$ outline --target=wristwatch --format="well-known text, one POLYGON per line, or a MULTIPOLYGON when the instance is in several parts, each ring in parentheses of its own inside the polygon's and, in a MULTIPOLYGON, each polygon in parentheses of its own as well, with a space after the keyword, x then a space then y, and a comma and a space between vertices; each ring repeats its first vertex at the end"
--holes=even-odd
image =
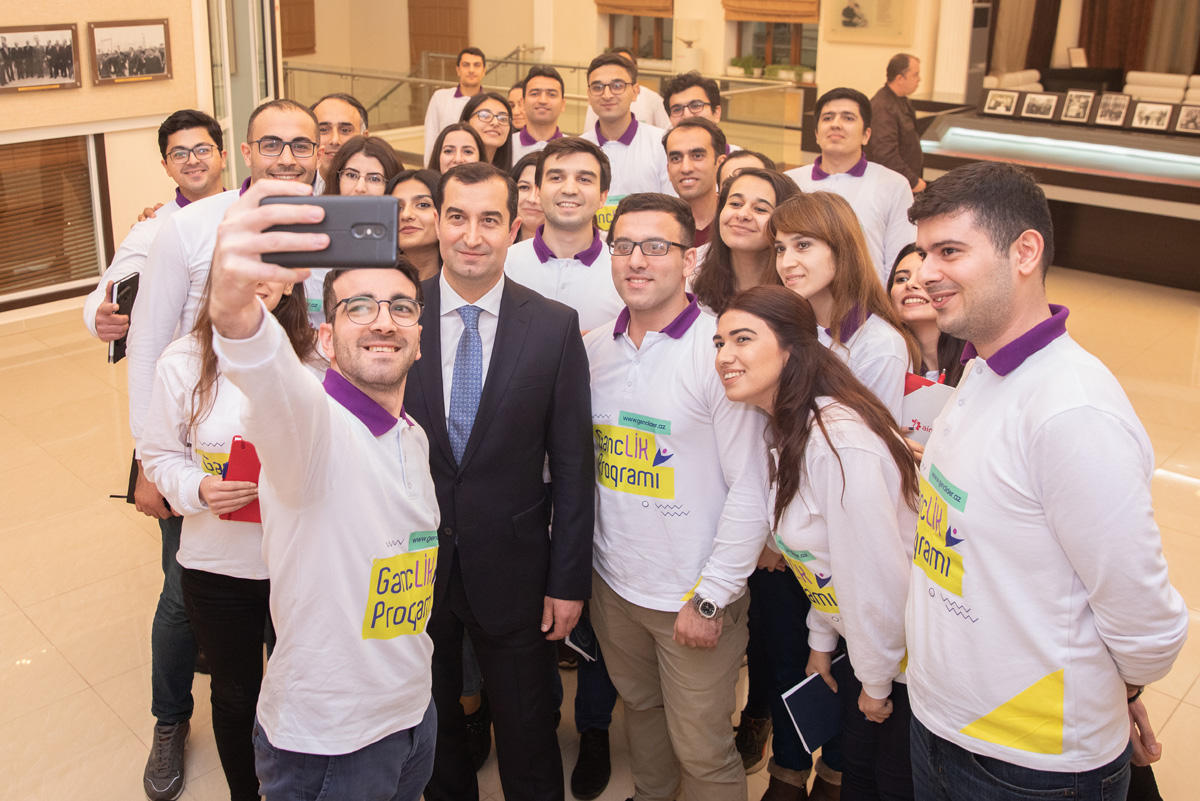
POLYGON ((720 607, 712 600, 703 598, 698 595, 694 595, 692 599, 692 604, 701 617, 710 620, 719 619, 724 613, 724 608, 720 607))

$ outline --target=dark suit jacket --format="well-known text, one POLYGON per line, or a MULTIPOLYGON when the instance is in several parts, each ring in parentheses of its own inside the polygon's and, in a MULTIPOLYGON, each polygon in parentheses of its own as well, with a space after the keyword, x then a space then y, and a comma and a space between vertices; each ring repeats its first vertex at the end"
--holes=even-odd
POLYGON ((922 176, 923 154, 920 145, 920 136, 917 131, 915 113, 907 98, 898 97, 886 84, 871 98, 871 136, 865 148, 868 159, 902 174, 909 180, 910 186, 914 187, 922 176))
POLYGON ((426 430, 430 443, 430 464, 441 512, 440 545, 434 604, 435 612, 445 592, 450 564, 458 556, 468 601, 478 622, 488 633, 499 635, 540 623, 544 596, 580 601, 590 596, 594 515, 594 462, 591 429, 589 369, 576 311, 510 280, 505 280, 495 341, 473 428, 460 466, 454 460, 447 432, 441 364, 439 276, 423 281, 425 305, 422 319, 421 354, 407 378, 405 409, 426 430), (548 453, 553 482, 552 497, 548 502, 542 469, 548 453))

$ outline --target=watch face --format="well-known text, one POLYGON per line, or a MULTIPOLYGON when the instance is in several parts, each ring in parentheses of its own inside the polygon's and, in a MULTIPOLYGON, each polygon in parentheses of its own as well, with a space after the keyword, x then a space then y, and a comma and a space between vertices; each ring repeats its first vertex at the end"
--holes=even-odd
POLYGON ((706 599, 699 603, 698 610, 703 617, 708 618, 713 618, 717 613, 717 607, 714 601, 706 599))

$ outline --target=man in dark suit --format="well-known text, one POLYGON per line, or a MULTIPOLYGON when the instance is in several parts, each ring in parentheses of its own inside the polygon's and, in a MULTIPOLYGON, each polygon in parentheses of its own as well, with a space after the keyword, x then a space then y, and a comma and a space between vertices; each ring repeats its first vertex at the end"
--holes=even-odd
POLYGON ((588 366, 575 311, 504 278, 503 268, 509 245, 519 227, 516 186, 504 173, 485 163, 454 167, 441 178, 439 232, 443 271, 423 284, 426 305, 422 320, 421 353, 406 390, 405 408, 422 426, 430 439, 430 460, 441 513, 440 545, 433 610, 428 629, 434 641, 433 692, 438 711, 438 734, 434 773, 425 793, 426 801, 477 801, 478 786, 467 748, 464 715, 460 705, 463 629, 473 641, 491 706, 502 787, 508 801, 561 801, 564 796, 562 768, 554 721, 554 651, 550 641, 564 638, 573 627, 590 592, 594 499, 588 366), (548 489, 543 474, 547 459, 553 482, 548 489))

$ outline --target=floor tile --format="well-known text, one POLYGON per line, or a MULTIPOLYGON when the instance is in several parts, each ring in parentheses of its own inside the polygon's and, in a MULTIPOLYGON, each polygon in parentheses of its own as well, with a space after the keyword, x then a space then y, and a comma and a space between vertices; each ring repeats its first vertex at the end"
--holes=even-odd
POLYGON ((0 725, 86 689, 87 685, 61 654, 23 613, 0 616, 0 725))
POLYGON ((1196 763, 1196 747, 1200 742, 1200 707, 1183 702, 1176 710, 1158 735, 1163 747, 1163 758, 1153 767, 1162 797, 1168 801, 1184 801, 1197 798, 1196 763))

